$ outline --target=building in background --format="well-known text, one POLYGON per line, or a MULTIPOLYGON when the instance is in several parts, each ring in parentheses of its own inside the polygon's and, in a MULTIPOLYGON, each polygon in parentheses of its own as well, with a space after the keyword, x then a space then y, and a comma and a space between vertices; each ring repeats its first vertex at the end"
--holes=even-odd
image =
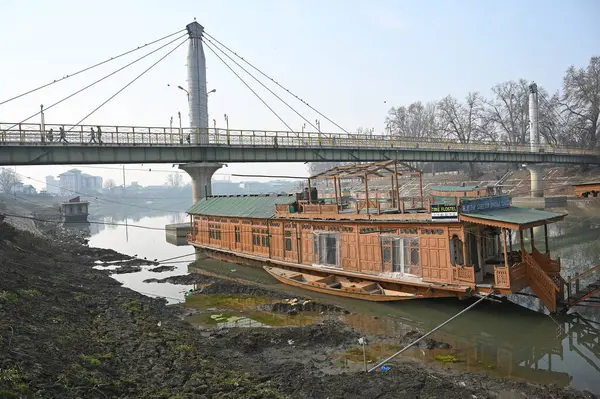
POLYGON ((57 179, 53 176, 50 175, 45 177, 46 185, 46 190, 45 188, 46 193, 53 195, 57 195, 60 193, 59 180, 57 179))
POLYGON ((94 193, 100 191, 102 188, 102 177, 98 176, 94 176, 84 173, 77 169, 72 169, 59 175, 59 193, 62 195, 69 195, 75 193, 94 193))

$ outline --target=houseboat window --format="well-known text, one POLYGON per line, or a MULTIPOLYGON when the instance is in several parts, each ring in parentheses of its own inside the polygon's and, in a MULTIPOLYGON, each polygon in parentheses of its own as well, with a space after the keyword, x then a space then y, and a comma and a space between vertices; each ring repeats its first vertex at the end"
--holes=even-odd
POLYGON ((290 231, 285 231, 285 250, 290 251, 292 250, 292 232, 290 231))
POLYGON ((384 262, 388 263, 391 262, 392 259, 391 254, 391 248, 389 247, 385 247, 383 253, 383 258, 384 262))
POLYGON ((241 237, 240 228, 239 226, 235 226, 234 235, 235 233, 235 241, 236 243, 240 243, 241 241, 241 237))
POLYGON ((419 266, 419 239, 413 239, 408 242, 410 250, 410 260, 411 268, 415 269, 415 268, 419 266))
POLYGON ((463 244, 461 239, 455 234, 450 241, 450 250, 451 264, 454 266, 459 265, 464 266, 463 244))
POLYGON ((221 240, 221 225, 219 224, 211 224, 213 223, 209 224, 209 238, 217 240, 221 240))
POLYGON ((252 241, 254 246, 261 246, 268 247, 270 246, 270 242, 267 229, 252 229, 252 241))
POLYGON ((338 234, 334 233, 313 233, 313 240, 315 252, 315 261, 319 264, 337 267, 341 267, 338 263, 338 234))

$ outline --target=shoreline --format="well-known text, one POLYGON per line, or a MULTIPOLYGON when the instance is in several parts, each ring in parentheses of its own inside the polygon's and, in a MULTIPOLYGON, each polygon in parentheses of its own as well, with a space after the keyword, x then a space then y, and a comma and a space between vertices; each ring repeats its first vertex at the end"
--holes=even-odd
MULTIPOLYGON (((388 372, 365 373, 344 371, 326 372, 322 364, 327 362, 329 354, 357 347, 356 341, 360 334, 343 323, 329 320, 316 324, 294 327, 210 329, 196 327, 184 320, 190 311, 181 305, 166 305, 166 300, 149 297, 124 287, 109 276, 110 272, 92 268, 97 260, 124 260, 132 258, 108 249, 89 248, 84 241, 48 223, 37 225, 47 238, 32 235, 0 222, 0 320, 0 397, 82 397, 97 398, 128 397, 160 398, 225 397, 263 398, 304 397, 356 398, 371 397, 494 397, 514 393, 527 397, 554 398, 581 398, 594 396, 573 389, 531 384, 492 377, 478 373, 460 373, 406 359, 395 362, 388 372)), ((201 290, 193 296, 221 294, 234 295, 257 295, 255 289, 246 289, 242 283, 224 283, 213 277, 212 288, 201 290)), ((289 307, 279 305, 279 312, 289 312, 289 307)))

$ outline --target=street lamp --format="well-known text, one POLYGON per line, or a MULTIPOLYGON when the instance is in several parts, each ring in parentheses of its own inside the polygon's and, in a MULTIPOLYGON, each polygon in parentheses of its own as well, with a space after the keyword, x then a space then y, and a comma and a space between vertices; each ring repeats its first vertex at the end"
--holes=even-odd
POLYGON ((188 101, 189 103, 189 98, 190 94, 186 89, 181 86, 177 86, 180 90, 184 91, 187 95, 188 101))
POLYGON ((320 122, 317 118, 316 123, 317 129, 320 134, 321 131, 320 126, 320 122))
POLYGON ((226 123, 226 133, 227 145, 231 144, 230 143, 229 125, 228 121, 229 119, 227 114, 224 114, 224 118, 226 123))
POLYGON ((207 96, 212 93, 215 93, 216 91, 216 89, 213 89, 207 92, 207 96))
POLYGON ((306 125, 306 124, 305 122, 302 126, 302 133, 304 133, 306 125))

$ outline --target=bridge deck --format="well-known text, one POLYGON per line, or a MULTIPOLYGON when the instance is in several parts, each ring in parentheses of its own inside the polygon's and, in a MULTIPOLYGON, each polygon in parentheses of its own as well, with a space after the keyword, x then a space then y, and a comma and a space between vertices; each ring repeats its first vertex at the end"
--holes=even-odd
POLYGON ((417 140, 395 136, 377 136, 312 132, 251 131, 241 130, 152 127, 101 126, 101 142, 91 139, 91 129, 97 130, 97 126, 82 126, 0 123, 0 164, 64 164, 115 163, 174 163, 197 162, 298 162, 339 161, 350 162, 395 159, 407 161, 561 163, 567 164, 600 163, 600 153, 596 150, 560 146, 540 145, 537 152, 531 152, 529 145, 508 145, 491 142, 463 143, 454 140, 422 139, 417 140), (59 130, 62 126, 65 132, 62 139, 59 130))

